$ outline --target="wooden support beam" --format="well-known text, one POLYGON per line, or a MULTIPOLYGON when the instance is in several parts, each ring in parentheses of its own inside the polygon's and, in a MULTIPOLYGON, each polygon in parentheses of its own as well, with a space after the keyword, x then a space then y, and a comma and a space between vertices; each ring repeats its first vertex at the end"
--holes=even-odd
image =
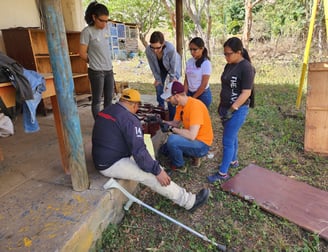
POLYGON ((53 71, 55 87, 61 120, 63 128, 63 135, 68 161, 69 170, 71 175, 72 184, 74 191, 81 191, 85 190, 89 187, 89 183, 87 171, 80 123, 77 106, 74 99, 74 85, 69 57, 69 53, 60 1, 52 0, 40 0, 42 12, 42 18, 45 24, 47 41, 50 57, 51 66, 53 71))
POLYGON ((182 0, 176 0, 176 48, 178 53, 180 54, 181 58, 183 58, 183 5, 182 0))

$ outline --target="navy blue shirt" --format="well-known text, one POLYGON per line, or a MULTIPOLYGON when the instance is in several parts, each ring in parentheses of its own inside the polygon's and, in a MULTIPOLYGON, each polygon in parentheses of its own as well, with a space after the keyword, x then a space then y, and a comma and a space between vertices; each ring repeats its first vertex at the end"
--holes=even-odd
POLYGON ((119 103, 107 107, 97 115, 93 129, 92 136, 92 155, 94 163, 97 169, 100 170, 106 169, 118 161, 123 158, 132 156, 140 168, 146 172, 148 172, 157 175, 161 172, 159 162, 153 159, 146 148, 142 131, 141 123, 137 117, 119 103))

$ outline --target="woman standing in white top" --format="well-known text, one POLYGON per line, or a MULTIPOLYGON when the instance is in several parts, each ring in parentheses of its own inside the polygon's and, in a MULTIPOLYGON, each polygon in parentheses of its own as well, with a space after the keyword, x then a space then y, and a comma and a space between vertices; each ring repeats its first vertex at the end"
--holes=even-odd
POLYGON ((203 39, 199 37, 195 37, 190 41, 189 45, 189 49, 191 53, 192 57, 186 63, 186 70, 184 83, 185 91, 189 97, 191 96, 200 100, 209 108, 212 101, 212 96, 209 84, 209 80, 211 73, 212 69, 210 59, 207 48, 205 46, 203 39))

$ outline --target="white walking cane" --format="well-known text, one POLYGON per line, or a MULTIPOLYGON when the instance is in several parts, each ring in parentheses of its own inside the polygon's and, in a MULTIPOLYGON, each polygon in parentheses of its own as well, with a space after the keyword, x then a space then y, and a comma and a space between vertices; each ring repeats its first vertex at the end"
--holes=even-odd
POLYGON ((152 207, 146 204, 134 196, 132 195, 115 180, 115 179, 111 178, 107 183, 103 185, 104 189, 109 189, 114 188, 118 189, 129 199, 127 203, 125 204, 124 208, 127 212, 131 206, 134 202, 148 209, 165 218, 183 228, 195 235, 212 244, 216 246, 217 248, 218 249, 222 251, 226 251, 226 246, 224 245, 219 244, 211 240, 204 235, 198 232, 183 224, 167 215, 152 207))

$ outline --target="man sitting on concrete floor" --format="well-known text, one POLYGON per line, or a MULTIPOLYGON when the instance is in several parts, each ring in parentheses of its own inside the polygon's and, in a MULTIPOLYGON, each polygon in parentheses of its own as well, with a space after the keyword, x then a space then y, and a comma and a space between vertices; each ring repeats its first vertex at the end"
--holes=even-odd
POLYGON ((202 205, 207 201, 209 194, 209 189, 203 189, 196 195, 187 191, 183 188, 174 183, 158 162, 152 158, 146 147, 144 140, 141 123, 135 115, 138 109, 141 99, 140 93, 136 90, 132 89, 124 89, 118 103, 112 105, 107 107, 96 116, 95 122, 92 135, 92 155, 95 166, 102 175, 114 178, 132 180, 139 182, 149 187, 156 192, 168 198, 180 206, 192 212, 202 205))
POLYGON ((174 133, 169 135, 166 143, 161 149, 166 151, 171 163, 171 171, 177 171, 185 173, 187 170, 183 156, 188 156, 193 158, 192 166, 196 167, 200 166, 201 157, 205 156, 208 152, 213 141, 213 133, 211 121, 209 113, 205 105, 199 100, 192 97, 188 97, 185 92, 184 85, 177 81, 168 84, 167 88, 161 96, 163 99, 169 102, 174 106, 176 106, 176 113, 173 121, 162 121, 161 128, 163 132, 169 132, 174 133))

